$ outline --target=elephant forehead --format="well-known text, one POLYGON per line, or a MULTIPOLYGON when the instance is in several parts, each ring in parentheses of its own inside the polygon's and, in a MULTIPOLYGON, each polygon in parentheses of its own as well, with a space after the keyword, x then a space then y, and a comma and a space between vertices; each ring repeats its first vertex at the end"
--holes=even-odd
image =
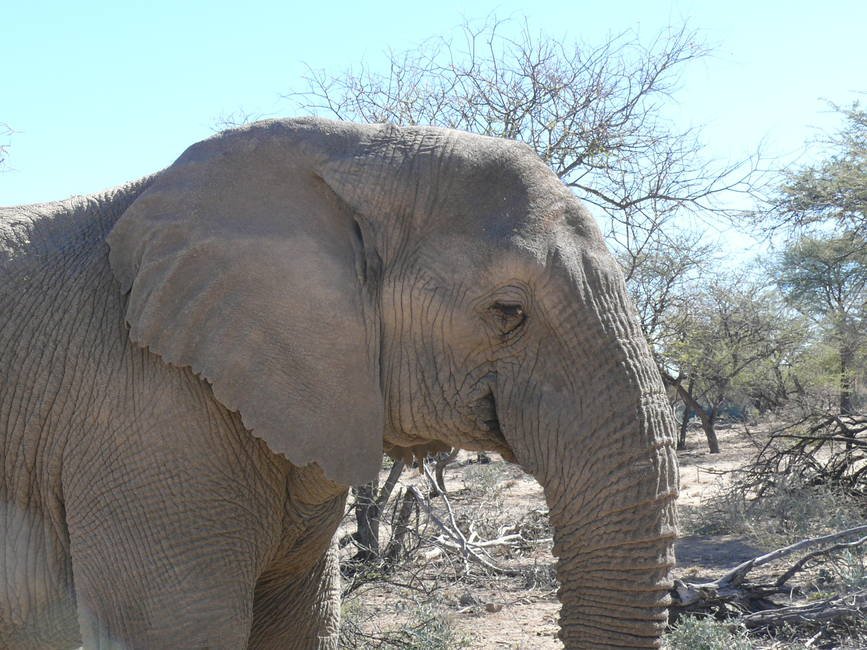
POLYGON ((437 194, 438 198, 428 220, 431 227, 444 221, 448 232, 487 242, 496 247, 507 249, 514 248, 516 236, 523 242, 536 241, 535 249, 546 248, 564 232, 589 240, 602 241, 601 233, 594 219, 578 199, 537 157, 521 169, 489 165, 483 174, 451 173, 437 194))
POLYGON ((512 248, 515 236, 550 239, 557 225, 566 222, 566 216, 572 209, 572 198, 552 193, 529 195, 524 187, 514 190, 492 191, 489 185, 469 185, 460 192, 449 192, 446 199, 440 201, 427 219, 427 232, 443 232, 449 235, 506 249, 512 248))
POLYGON ((452 287, 459 290, 469 289, 470 294, 474 293, 473 288, 484 293, 503 284, 532 284, 546 273, 547 262, 545 250, 537 251, 526 246, 520 237, 468 238, 460 233, 448 232, 429 237, 424 245, 417 247, 411 260, 407 260, 433 282, 432 287, 452 287))
POLYGON ((468 215, 441 229, 429 231, 426 244, 418 248, 420 261, 431 267, 446 266, 446 273, 487 272, 494 276, 513 275, 517 278, 529 279, 541 273, 547 274, 556 268, 567 266, 572 270, 581 268, 583 259, 586 255, 608 257, 607 251, 601 231, 595 222, 574 197, 569 196, 567 200, 555 199, 546 201, 538 210, 519 215, 505 211, 484 215, 468 215))

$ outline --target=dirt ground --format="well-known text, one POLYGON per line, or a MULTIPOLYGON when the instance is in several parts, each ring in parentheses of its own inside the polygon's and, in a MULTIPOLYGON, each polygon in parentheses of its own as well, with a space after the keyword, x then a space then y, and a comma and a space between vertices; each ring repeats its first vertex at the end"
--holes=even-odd
MULTIPOLYGON (((348 647, 402 647, 382 642, 397 630, 412 630, 426 617, 437 616, 456 638, 463 639, 467 648, 552 650, 563 647, 557 638, 559 605, 557 601, 546 506, 538 483, 515 467, 492 455, 492 463, 483 466, 473 462, 475 455, 463 454, 445 472, 449 501, 461 528, 477 531, 479 539, 489 539, 518 531, 528 542, 491 550, 491 559, 497 566, 517 572, 515 576, 492 576, 473 563, 464 564, 457 554, 440 552, 435 546, 422 544, 413 555, 415 559, 392 576, 359 587, 345 598, 344 619, 356 624, 361 634, 343 644, 348 647)), ((691 432, 689 449, 680 453, 680 509, 700 508, 702 498, 718 489, 725 478, 717 472, 735 467, 752 457, 753 443, 736 428, 719 429, 721 454, 709 455, 700 431, 691 432)), ((676 577, 716 574, 762 552, 741 539, 729 536, 687 536, 678 541, 676 577)), ((401 480, 424 487, 423 476, 405 473, 401 480)), ((406 641, 408 647, 435 647, 434 640, 421 638, 415 646, 406 641)), ((434 498, 438 516, 448 520, 448 511, 434 498)), ((439 531, 428 522, 421 536, 435 536, 439 531)))
MULTIPOLYGON (((753 443, 740 427, 722 427, 717 430, 721 450, 720 454, 710 454, 704 444, 701 430, 694 431, 690 448, 678 453, 680 476, 680 493, 678 499, 678 507, 682 517, 701 507, 701 501, 721 489, 726 478, 723 472, 737 468, 752 457, 756 449, 753 443)), ((763 550, 752 546, 743 539, 732 535, 681 536, 676 547, 677 566, 674 577, 689 576, 692 580, 697 576, 708 575, 708 569, 717 576, 721 569, 731 568, 744 561, 761 554, 763 550)))

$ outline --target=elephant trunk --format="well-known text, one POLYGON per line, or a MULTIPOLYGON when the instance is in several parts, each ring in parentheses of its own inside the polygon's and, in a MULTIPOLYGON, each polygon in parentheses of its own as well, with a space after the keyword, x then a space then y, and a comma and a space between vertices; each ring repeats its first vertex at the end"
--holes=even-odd
POLYGON ((554 533, 561 612, 561 637, 567 649, 615 647, 657 647, 667 619, 669 572, 674 563, 676 468, 671 445, 659 439, 659 433, 653 433, 647 446, 621 450, 611 443, 619 438, 635 438, 638 431, 656 427, 667 415, 658 411, 668 406, 646 404, 632 423, 613 416, 610 428, 603 434, 597 433, 590 437, 605 444, 605 449, 583 449, 579 466, 560 467, 548 475, 560 475, 563 479, 543 481, 554 533))
POLYGON ((517 432, 513 447, 519 462, 541 482, 550 511, 562 606, 560 635, 567 648, 658 647, 667 619, 669 572, 674 563, 673 545, 676 534, 677 475, 672 414, 654 360, 643 337, 619 274, 573 273, 582 305, 566 318, 582 319, 577 338, 556 343, 547 356, 558 359, 557 369, 547 371, 538 365, 523 391, 535 408, 519 407, 507 420, 517 432))

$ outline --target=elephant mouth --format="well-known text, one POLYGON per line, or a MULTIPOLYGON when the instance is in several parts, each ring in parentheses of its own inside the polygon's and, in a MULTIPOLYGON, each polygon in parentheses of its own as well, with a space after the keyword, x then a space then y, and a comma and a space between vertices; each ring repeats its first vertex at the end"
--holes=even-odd
POLYGON ((485 432, 493 437, 498 444, 505 445, 505 439, 502 432, 499 419, 497 413, 496 401, 493 393, 489 390, 484 396, 477 401, 475 410, 477 419, 480 423, 482 428, 485 432))
POLYGON ((496 400, 493 393, 493 389, 489 387, 483 396, 474 403, 474 411, 479 428, 483 433, 485 441, 482 445, 484 450, 497 452, 508 462, 517 462, 515 455, 507 441, 501 427, 496 400))
POLYGON ((499 420, 497 415, 495 398, 491 390, 487 389, 484 395, 476 400, 473 406, 473 411, 474 419, 479 423, 481 428, 487 432, 497 434, 501 434, 499 420))

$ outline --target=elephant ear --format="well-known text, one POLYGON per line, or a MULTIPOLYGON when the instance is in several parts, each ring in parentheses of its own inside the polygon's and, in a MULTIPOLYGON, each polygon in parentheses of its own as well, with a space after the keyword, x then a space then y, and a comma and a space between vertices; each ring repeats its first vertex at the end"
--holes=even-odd
MULTIPOLYGON (((126 316, 131 339, 176 366, 188 366, 211 384, 214 396, 228 408, 239 412, 246 428, 295 465, 318 464, 331 480, 348 486, 367 482, 376 476, 381 464, 384 417, 378 365, 378 321, 372 301, 375 280, 367 262, 374 254, 365 243, 359 217, 316 173, 310 161, 328 159, 329 138, 306 123, 296 129, 277 121, 226 134, 192 146, 127 209, 108 236, 110 264, 124 292, 129 292, 126 316)), ((345 149, 348 140, 344 132, 331 143, 345 149)))

